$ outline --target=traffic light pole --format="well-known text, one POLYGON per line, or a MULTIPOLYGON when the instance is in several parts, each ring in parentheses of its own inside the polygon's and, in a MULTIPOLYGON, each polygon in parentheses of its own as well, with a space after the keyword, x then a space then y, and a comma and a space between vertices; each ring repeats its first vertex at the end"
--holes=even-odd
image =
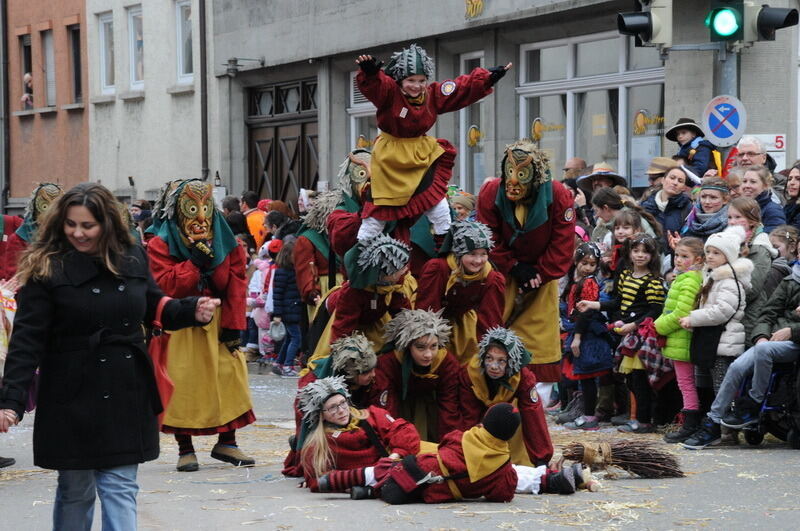
POLYGON ((729 50, 727 42, 710 42, 712 43, 674 45, 668 48, 663 48, 661 54, 663 59, 667 59, 670 52, 677 51, 717 51, 717 57, 715 63, 715 73, 719 82, 718 93, 733 96, 739 98, 738 90, 739 86, 738 77, 738 60, 739 54, 738 47, 734 46, 734 50, 729 50))

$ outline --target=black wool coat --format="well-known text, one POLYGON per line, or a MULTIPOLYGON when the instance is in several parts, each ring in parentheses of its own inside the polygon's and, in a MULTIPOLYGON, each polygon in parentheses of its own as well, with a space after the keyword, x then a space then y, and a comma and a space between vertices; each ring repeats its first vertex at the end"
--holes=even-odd
MULTIPOLYGON (((143 324, 150 325, 162 293, 152 278, 145 252, 139 245, 129 248, 119 267, 120 277, 115 276, 97 259, 72 249, 57 260, 50 278, 42 281, 28 281, 17 294, 18 308, 11 337, 0 396, 0 409, 12 409, 22 418, 30 384, 37 366, 41 368, 34 428, 34 464, 47 469, 93 469, 135 464, 155 459, 159 453, 157 415, 162 409, 155 382, 153 367, 145 345, 143 324)), ((169 330, 198 325, 194 318, 197 296, 169 301, 162 310, 162 325, 169 330)))

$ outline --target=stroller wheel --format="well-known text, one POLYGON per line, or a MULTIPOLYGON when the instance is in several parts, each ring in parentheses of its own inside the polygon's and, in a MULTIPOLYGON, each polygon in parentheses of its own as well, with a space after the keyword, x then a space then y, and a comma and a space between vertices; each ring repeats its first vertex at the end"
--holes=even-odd
POLYGON ((789 443, 791 448, 796 449, 800 449, 800 433, 797 429, 793 429, 788 432, 787 440, 789 443))
POLYGON ((744 430, 744 437, 746 441, 749 445, 756 446, 760 445, 762 443, 764 436, 763 434, 753 430, 744 430))

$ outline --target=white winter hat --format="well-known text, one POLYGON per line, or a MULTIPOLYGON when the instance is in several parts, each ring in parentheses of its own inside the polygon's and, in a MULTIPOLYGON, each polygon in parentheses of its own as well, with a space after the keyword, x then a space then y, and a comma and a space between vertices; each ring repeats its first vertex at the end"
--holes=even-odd
POLYGON ((712 234, 705 243, 704 248, 713 247, 720 251, 726 256, 728 263, 733 264, 739 258, 741 245, 745 239, 745 230, 740 226, 730 226, 721 232, 712 234))

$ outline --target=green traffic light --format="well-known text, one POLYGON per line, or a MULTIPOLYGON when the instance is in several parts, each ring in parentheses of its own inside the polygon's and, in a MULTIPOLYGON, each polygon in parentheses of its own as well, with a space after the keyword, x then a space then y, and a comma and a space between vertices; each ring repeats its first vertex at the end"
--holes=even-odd
POLYGON ((740 29, 740 25, 738 13, 734 10, 729 8, 723 8, 715 11, 710 14, 707 20, 707 24, 712 30, 716 34, 722 37, 728 37, 734 34, 740 29))

